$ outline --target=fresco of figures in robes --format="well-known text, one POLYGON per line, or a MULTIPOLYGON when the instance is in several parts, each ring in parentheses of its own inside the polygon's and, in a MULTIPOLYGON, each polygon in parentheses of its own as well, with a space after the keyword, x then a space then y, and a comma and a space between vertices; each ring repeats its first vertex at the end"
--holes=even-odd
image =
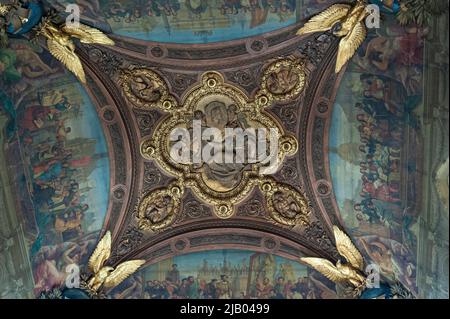
POLYGON ((422 99, 423 39, 425 30, 418 28, 403 28, 388 19, 382 23, 381 28, 369 33, 369 37, 349 65, 341 84, 334 109, 330 138, 329 153, 335 192, 340 210, 346 225, 358 241, 359 246, 370 259, 380 265, 382 272, 390 278, 399 280, 416 294, 417 288, 415 283, 416 269, 416 237, 418 216, 420 207, 421 128, 421 121, 417 114, 421 107, 422 99))
POLYGON ((15 209, 17 217, 23 221, 23 231, 26 238, 25 248, 33 275, 35 293, 49 289, 62 283, 66 275, 64 266, 74 263, 79 264, 84 262, 95 244, 107 210, 109 186, 109 163, 106 143, 96 111, 85 90, 73 76, 63 69, 60 63, 50 57, 48 53, 22 40, 10 39, 8 48, 0 48, 0 107, 2 119, 2 150, 5 160, 2 164, 2 183, 8 184, 11 191, 13 203, 8 209, 15 209))
MULTIPOLYGON (((159 42, 180 43, 206 43, 233 40, 249 37, 281 29, 302 21, 323 10, 334 3, 343 1, 335 0, 119 0, 55 0, 49 1, 62 10, 64 5, 76 3, 84 17, 93 21, 99 26, 116 34, 136 39, 159 42)), ((383 5, 383 11, 390 12, 393 5, 398 5, 397 1, 391 0, 387 1, 371 0, 368 2, 383 5)))
MULTIPOLYGON (((16 216, 21 226, 14 238, 2 241, 5 247, 20 247, 20 255, 11 258, 23 260, 19 271, 30 272, 31 289, 24 283, 0 282, 0 297, 23 296, 33 297, 64 282, 66 266, 73 263, 84 265, 96 244, 108 208, 109 170, 108 150, 95 107, 79 82, 45 51, 20 39, 11 39, 7 48, 0 48, 0 177, 2 212, 16 216), (9 192, 11 196, 3 199, 3 193, 9 192)), ((416 294, 418 216, 421 212, 422 120, 419 116, 423 101, 423 39, 427 34, 427 28, 400 27, 392 17, 386 16, 380 28, 369 32, 368 38, 349 64, 340 86, 333 112, 329 144, 329 155, 334 192, 345 226, 366 258, 378 264, 386 277, 398 280, 416 294)), ((290 1, 286 0, 155 0, 147 1, 65 0, 60 3, 78 3, 86 17, 102 22, 117 34, 143 40, 185 43, 199 43, 232 40, 274 30, 296 23, 329 5, 333 1, 323 0, 290 1)), ((147 267, 113 290, 113 298, 333 298, 336 292, 331 282, 296 262, 270 255, 238 250, 222 250, 179 256, 147 267)), ((448 161, 438 172, 437 186, 448 205, 448 161)))
POLYGON ((112 293, 114 298, 132 299, 136 298, 159 299, 329 299, 336 298, 335 286, 321 276, 321 275, 308 269, 299 262, 268 254, 242 250, 215 250, 176 256, 146 267, 114 289, 112 293))
POLYGON ((297 0, 154 0, 150 1, 134 0, 119 1, 93 0, 78 0, 76 1, 58 1, 64 4, 76 2, 81 8, 83 14, 107 25, 117 34, 138 39, 162 42, 181 43, 203 43, 224 41, 247 37, 272 31, 291 25, 297 21, 297 0))

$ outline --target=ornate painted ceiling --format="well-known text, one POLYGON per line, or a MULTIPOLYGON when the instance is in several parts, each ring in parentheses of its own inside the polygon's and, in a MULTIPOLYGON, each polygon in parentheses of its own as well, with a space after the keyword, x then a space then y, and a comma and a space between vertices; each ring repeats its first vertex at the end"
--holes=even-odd
MULTIPOLYGON (((297 35, 311 16, 340 1, 301 0, 297 1, 227 1, 223 0, 83 1, 31 1, 62 16, 69 2, 79 5, 82 23, 103 31, 115 45, 92 44, 75 41, 75 51, 85 72, 85 84, 49 53, 53 47, 37 33, 10 32, 7 45, 0 49, 1 140, 0 293, 4 298, 46 296, 56 286, 64 291, 71 265, 76 265, 84 276, 95 273, 87 263, 100 239, 111 237, 111 253, 105 264, 114 267, 131 260, 143 260, 140 270, 114 288, 101 290, 111 298, 219 298, 223 297, 296 298, 339 298, 350 297, 301 257, 319 257, 335 263, 345 255, 349 264, 355 265, 341 249, 335 227, 347 233, 364 260, 364 266, 377 265, 383 285, 380 290, 369 290, 363 297, 390 296, 394 287, 401 296, 437 298, 448 295, 448 264, 448 225, 448 113, 444 115, 448 80, 448 37, 438 31, 449 20, 432 14, 426 22, 410 17, 407 0, 400 14, 397 0, 380 8, 383 18, 379 29, 369 29, 366 39, 347 65, 336 71, 341 39, 334 30, 297 35), (193 130, 194 119, 202 128, 272 128, 278 135, 274 166, 256 160, 230 164, 202 161, 198 164, 176 162, 171 154, 173 129, 193 130)), ((31 23, 35 8, 22 6, 28 16, 26 23, 31 23)))

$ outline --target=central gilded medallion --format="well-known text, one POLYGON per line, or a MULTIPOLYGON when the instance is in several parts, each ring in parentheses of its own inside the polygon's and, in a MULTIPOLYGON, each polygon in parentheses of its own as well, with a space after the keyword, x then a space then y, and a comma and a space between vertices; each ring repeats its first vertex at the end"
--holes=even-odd
POLYGON ((277 172, 286 157, 295 155, 298 149, 298 143, 295 137, 286 133, 280 123, 264 109, 274 102, 292 99, 302 92, 306 76, 300 63, 287 59, 273 63, 268 67, 262 78, 261 88, 252 100, 238 87, 225 82, 221 74, 213 71, 204 73, 199 84, 184 94, 183 103, 178 104, 176 99, 168 93, 168 89, 163 80, 153 71, 146 69, 140 69, 124 72, 122 79, 122 84, 125 94, 140 108, 158 107, 168 113, 156 127, 152 136, 141 143, 141 154, 145 159, 154 161, 165 171, 177 179, 166 188, 153 190, 143 198, 138 207, 137 217, 141 228, 154 231, 165 228, 172 223, 179 212, 185 188, 190 188, 195 196, 204 202, 213 206, 217 217, 225 219, 233 216, 236 204, 240 203, 251 193, 255 186, 259 187, 266 199, 270 217, 276 222, 286 225, 294 225, 308 222, 309 206, 305 196, 292 187, 278 182, 269 176, 277 172), (141 88, 140 92, 156 94, 161 98, 153 100, 141 98, 139 94, 135 94, 136 88, 141 88))
POLYGON ((224 82, 222 77, 219 73, 209 72, 203 75, 202 84, 189 91, 182 108, 174 109, 171 115, 162 121, 156 129, 157 134, 142 143, 141 151, 144 158, 156 160, 160 166, 170 174, 178 177, 182 184, 193 189, 195 194, 207 203, 214 205, 217 216, 221 218, 229 218, 233 212, 233 206, 245 198, 255 185, 269 170, 275 173, 285 156, 295 155, 298 147, 295 137, 285 134, 281 126, 271 117, 259 108, 257 103, 251 102, 241 90, 224 82), (270 163, 265 155, 261 161, 256 155, 254 159, 249 158, 249 143, 258 136, 262 129, 272 133, 272 137, 265 135, 267 149, 262 151, 267 154, 271 140, 277 143, 276 147, 271 148, 277 150, 270 163), (234 148, 226 149, 224 138, 227 129, 253 130, 255 134, 246 134, 247 139, 243 145, 238 146, 236 142, 234 148), (185 148, 191 150, 189 161, 183 162, 175 156, 171 155, 175 142, 182 143, 190 143, 185 148), (204 155, 205 149, 210 143, 222 144, 214 149, 219 150, 215 158, 206 160, 200 156, 200 161, 195 161, 196 155, 204 155), (204 132, 212 128, 221 133, 219 138, 205 143, 204 132), (190 132, 187 142, 172 139, 174 132, 190 132), (194 128, 196 122, 202 135, 197 137, 194 128), (244 154, 246 158, 240 161, 235 157, 240 154, 244 154), (224 159, 231 155, 232 160, 228 162, 224 159))

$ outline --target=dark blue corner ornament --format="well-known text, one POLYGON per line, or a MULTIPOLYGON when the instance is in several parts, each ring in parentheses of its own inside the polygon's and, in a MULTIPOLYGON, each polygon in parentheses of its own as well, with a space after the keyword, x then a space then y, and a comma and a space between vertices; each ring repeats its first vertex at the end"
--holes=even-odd
POLYGON ((378 288, 368 288, 364 290, 359 299, 377 299, 381 298, 388 299, 416 299, 416 296, 407 288, 403 284, 397 281, 393 283, 382 282, 378 288))
POLYGON ((84 290, 77 288, 67 288, 62 291, 62 299, 76 299, 80 300, 85 299, 92 299, 90 295, 84 290))
POLYGON ((379 6, 381 12, 389 14, 397 14, 400 10, 400 4, 399 0, 369 0, 370 4, 375 4, 379 6))
POLYGON ((38 299, 66 299, 81 300, 92 299, 92 297, 88 292, 88 291, 78 288, 61 288, 57 287, 53 289, 48 291, 43 292, 39 295, 38 299))
MULTIPOLYGON (((20 23, 18 26, 12 20, 7 27, 6 32, 11 35, 22 35, 27 33, 31 31, 40 21, 44 14, 44 11, 40 3, 29 2, 22 5, 19 10, 15 11, 17 12, 16 17, 20 23), (27 11, 22 11, 29 13, 25 16, 22 16, 22 12, 19 13, 20 9, 24 9, 27 11)), ((12 16, 14 17, 15 12, 12 16)))
POLYGON ((391 291, 391 287, 388 285, 383 283, 382 285, 381 283, 379 288, 373 288, 367 289, 361 294, 360 299, 376 299, 382 297, 386 299, 392 299, 393 296, 391 291))

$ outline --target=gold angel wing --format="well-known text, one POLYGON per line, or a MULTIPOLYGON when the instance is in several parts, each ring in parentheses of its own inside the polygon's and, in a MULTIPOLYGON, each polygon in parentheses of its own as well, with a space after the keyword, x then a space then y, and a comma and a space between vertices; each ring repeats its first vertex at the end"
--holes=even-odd
POLYGON ((138 270, 145 262, 145 260, 130 260, 132 261, 128 261, 124 262, 117 266, 117 267, 106 279, 104 283, 105 288, 110 288, 114 287, 118 285, 129 276, 138 270))
POLYGON ((334 226, 333 229, 336 243, 336 247, 340 255, 344 256, 349 263, 355 268, 363 272, 364 261, 362 256, 358 250, 354 245, 349 237, 342 231, 338 227, 334 226))
POLYGON ((351 9, 351 5, 341 4, 336 4, 331 6, 322 12, 312 17, 297 33, 297 35, 301 35, 309 33, 322 32, 330 30, 336 23, 344 18, 348 14, 351 9))
POLYGON ((357 50, 361 45, 364 41, 367 35, 366 28, 362 22, 360 22, 343 38, 341 40, 339 46, 335 72, 339 73, 342 68, 353 56, 357 50))
POLYGON ((107 231, 107 232, 104 236, 99 242, 96 248, 91 256, 89 260, 88 266, 91 271, 95 274, 101 269, 106 260, 110 257, 111 249, 111 235, 110 231, 107 231))
POLYGON ((329 260, 321 258, 311 258, 307 257, 309 258, 300 258, 301 261, 307 264, 319 272, 330 280, 336 283, 340 283, 345 282, 347 281, 347 277, 344 276, 329 260))
POLYGON ((11 8, 11 6, 7 5, 0 4, 0 16, 3 16, 7 14, 11 8))
POLYGON ((71 50, 69 48, 50 38, 47 41, 47 46, 51 54, 58 60, 79 79, 82 83, 86 83, 85 74, 80 60, 78 56, 71 50))
POLYGON ((108 45, 114 45, 114 41, 107 37, 104 33, 97 29, 89 27, 80 23, 78 27, 73 27, 65 25, 63 26, 62 31, 74 37, 79 38, 81 43, 94 43, 108 45))

